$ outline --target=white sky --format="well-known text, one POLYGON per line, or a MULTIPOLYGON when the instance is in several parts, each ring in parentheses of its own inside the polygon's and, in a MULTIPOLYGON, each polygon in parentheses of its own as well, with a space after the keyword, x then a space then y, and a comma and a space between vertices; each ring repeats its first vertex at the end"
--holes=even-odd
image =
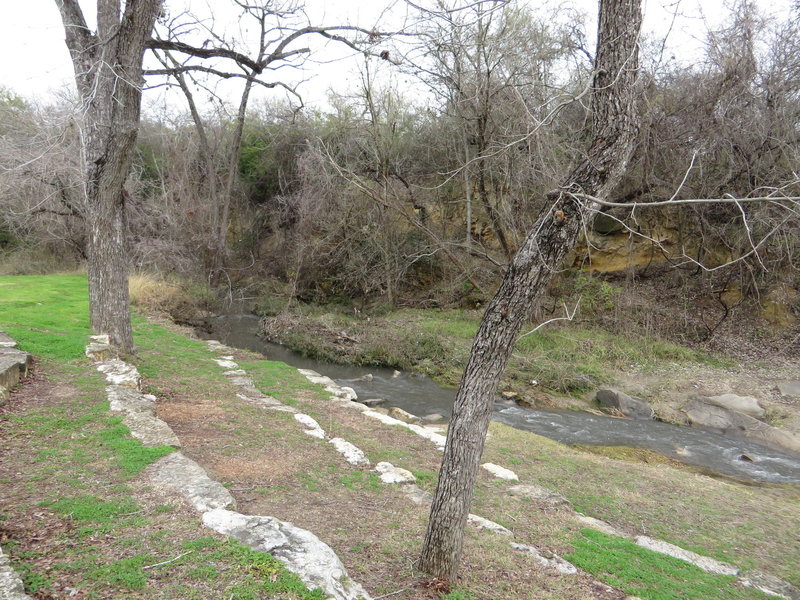
MULTIPOLYGON (((55 0, 0 0, 0 84, 26 97, 45 99, 50 93, 71 85, 72 69, 63 39, 64 35, 55 0)), ((673 26, 668 43, 668 51, 678 59, 688 61, 696 53, 707 26, 715 27, 727 14, 723 0, 645 0, 645 31, 663 37, 669 28, 676 6, 680 15, 673 26)), ((381 0, 308 0, 309 13, 324 24, 339 24, 348 21, 370 28, 378 14, 390 2, 381 0)), ((301 88, 308 103, 321 102, 330 86, 343 92, 357 81, 354 71, 354 61, 345 59, 332 64, 326 64, 302 76, 310 79, 301 88)), ((190 4, 197 11, 212 9, 220 21, 230 18, 226 0, 167 0, 166 4, 174 13, 179 5, 190 4)), ((570 6, 588 15, 587 30, 592 35, 597 8, 596 0, 550 0, 549 6, 570 6)), ((756 0, 763 12, 781 18, 787 14, 791 0, 756 0)), ((91 20, 95 4, 92 0, 81 0, 87 19, 91 20)), ((548 3, 535 0, 521 0, 537 7, 548 3)))

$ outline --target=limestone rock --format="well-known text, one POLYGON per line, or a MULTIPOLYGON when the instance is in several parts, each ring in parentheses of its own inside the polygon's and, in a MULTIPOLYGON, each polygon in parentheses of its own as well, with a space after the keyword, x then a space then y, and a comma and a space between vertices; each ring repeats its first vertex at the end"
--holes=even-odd
POLYGON ((32 364, 32 359, 30 354, 6 346, 2 348, 3 352, 0 355, 0 407, 8 400, 10 389, 14 387, 22 377, 26 376, 29 369, 32 364))
POLYGON ((232 360, 222 358, 220 359, 211 359, 221 367, 231 370, 236 370, 240 367, 237 363, 232 360))
POLYGON ((577 512, 575 515, 578 521, 591 528, 606 534, 626 538, 630 538, 630 536, 612 526, 606 522, 577 512))
POLYGON ((739 583, 745 586, 754 588, 768 595, 787 599, 788 600, 800 600, 800 589, 783 580, 773 576, 758 572, 749 572, 739 577, 739 583))
POLYGON ((215 352, 222 353, 222 352, 229 353, 233 350, 229 347, 216 340, 207 340, 207 345, 209 349, 215 352))
POLYGON ((683 549, 667 542, 650 538, 646 536, 639 536, 634 539, 636 544, 647 549, 679 559, 694 565, 707 573, 723 575, 736 575, 740 572, 736 567, 710 558, 699 555, 691 551, 683 549))
POLYGON ((388 412, 389 416, 404 422, 408 423, 417 424, 421 422, 420 418, 398 407, 390 407, 388 412))
POLYGON ((135 412, 147 413, 155 416, 155 396, 144 394, 128 387, 117 385, 111 385, 106 388, 107 397, 110 403, 110 409, 114 411, 130 413, 135 412))
POLYGON ((518 481, 519 479, 518 475, 512 471, 501 466, 491 463, 485 463, 480 466, 493 475, 498 478, 510 481, 518 481))
POLYGON ((136 367, 118 359, 112 359, 99 364, 97 370, 103 373, 106 379, 110 384, 128 387, 139 390, 140 375, 137 370, 136 367))
POLYGON ((333 384, 335 385, 327 385, 324 389, 337 398, 342 398, 348 400, 357 400, 358 397, 356 393, 352 388, 344 386, 340 386, 333 384))
POLYGON ((93 359, 96 361, 106 361, 118 358, 116 351, 112 346, 108 335, 94 335, 89 338, 90 342, 85 349, 85 355, 89 358, 93 359))
POLYGON ((433 494, 422 489, 415 484, 407 484, 402 486, 402 490, 411 501, 418 505, 426 504, 429 505, 433 502, 433 494))
POLYGON ((468 523, 479 529, 483 529, 503 535, 514 536, 511 531, 499 524, 474 514, 468 514, 468 523))
POLYGON ((347 462, 356 466, 362 466, 369 465, 370 462, 363 452, 353 444, 341 438, 334 438, 329 441, 338 452, 342 454, 347 462))
POLYGON ((653 418, 653 410, 646 402, 638 398, 629 396, 623 392, 613 389, 601 389, 596 392, 595 399, 601 407, 618 411, 623 415, 629 417, 642 420, 648 420, 653 418))
POLYGON ((530 554, 542 567, 554 569, 562 574, 577 574, 577 568, 573 565, 559 556, 548 551, 539 550, 532 546, 515 543, 511 542, 510 546, 514 549, 530 554))
POLYGON ((691 424, 695 426, 713 428, 723 433, 732 432, 747 439, 781 450, 788 450, 794 452, 800 452, 800 434, 787 431, 770 426, 750 416, 700 401, 695 399, 688 402, 682 409, 691 424))
POLYGON ((564 496, 546 488, 536 485, 525 484, 527 485, 520 485, 512 486, 508 491, 511 495, 521 497, 527 498, 552 506, 563 506, 570 507, 570 502, 564 496))
POLYGON ((301 413, 295 413, 294 418, 308 429, 304 432, 311 436, 320 439, 325 439, 325 433, 317 421, 308 415, 301 413))
POLYGON ((395 466, 388 462, 381 462, 376 465, 374 470, 380 473, 380 478, 382 482, 388 484, 411 483, 417 482, 415 477, 410 471, 395 466))
POLYGON ((150 479, 153 484, 176 491, 186 497, 198 512, 204 512, 216 509, 235 507, 235 501, 227 489, 217 482, 210 479, 203 468, 180 452, 175 452, 162 458, 150 467, 150 479))
POLYGON ((700 398, 704 402, 730 410, 746 414, 750 416, 758 418, 764 416, 765 411, 760 405, 758 399, 750 396, 740 396, 730 393, 720 395, 700 398))
POLYGON ((203 524, 219 533, 233 537, 240 542, 257 551, 268 552, 286 565, 288 569, 296 573, 310 589, 318 588, 322 589, 326 597, 336 600, 369 600, 369 596, 363 588, 349 577, 343 565, 331 548, 312 533, 272 517, 244 515, 223 509, 217 509, 204 513, 203 524))
POLYGON ((11 566, 8 558, 0 547, 0 599, 5 600, 30 600, 30 597, 24 593, 24 587, 21 579, 11 566))
POLYGON ((181 445, 179 440, 167 423, 153 415, 145 412, 128 412, 123 420, 123 424, 130 429, 131 436, 139 440, 145 447, 170 446, 179 449, 181 445))

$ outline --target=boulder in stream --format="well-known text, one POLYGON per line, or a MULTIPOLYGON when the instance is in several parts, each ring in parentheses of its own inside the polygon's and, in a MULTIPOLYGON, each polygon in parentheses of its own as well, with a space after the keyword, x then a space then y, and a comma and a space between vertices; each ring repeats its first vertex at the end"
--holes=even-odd
POLYGON ((646 401, 628 395, 618 390, 617 389, 601 389, 596 392, 595 398, 599 405, 605 409, 618 412, 627 417, 639 420, 648 420, 652 419, 654 414, 652 408, 648 405, 646 401))

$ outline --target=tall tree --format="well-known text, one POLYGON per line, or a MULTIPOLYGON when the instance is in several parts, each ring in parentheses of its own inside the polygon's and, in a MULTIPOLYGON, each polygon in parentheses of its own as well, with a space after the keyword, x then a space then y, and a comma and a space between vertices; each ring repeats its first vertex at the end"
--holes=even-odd
POLYGON ((142 65, 144 52, 163 0, 141 0, 122 4, 121 0, 97 0, 97 31, 90 31, 77 0, 56 0, 62 18, 81 105, 79 120, 84 178, 84 196, 86 223, 91 328, 96 332, 108 334, 113 344, 126 354, 134 351, 129 309, 124 183, 130 170, 139 124, 143 76, 142 65))
MULTIPOLYGON (((144 75, 173 75, 192 72, 206 73, 221 78, 243 77, 247 85, 240 108, 240 124, 252 83, 267 70, 276 70, 277 64, 310 54, 310 47, 297 47, 312 34, 359 49, 378 42, 381 36, 376 32, 349 26, 318 27, 310 25, 287 26, 281 19, 294 2, 281 3, 275 0, 260 0, 251 6, 236 0, 239 6, 262 17, 262 42, 258 56, 254 59, 224 44, 219 37, 212 35, 219 45, 207 41, 197 48, 175 37, 164 39, 151 37, 164 0, 97 0, 97 27, 95 33, 89 29, 78 0, 55 0, 60 11, 74 68, 77 89, 81 104, 79 123, 84 169, 84 198, 86 215, 91 326, 95 332, 108 334, 112 343, 123 353, 134 352, 129 311, 125 183, 130 171, 139 124, 144 75), (172 51, 187 57, 185 61, 147 72, 142 69, 146 49, 172 51), (239 72, 222 70, 208 60, 230 60, 240 67, 239 72), (270 14, 278 20, 265 38, 264 19, 270 14), (343 37, 342 32, 357 32, 363 36, 362 43, 343 37), (263 43, 269 39, 269 48, 263 43)), ((215 234, 219 238, 224 236, 230 210, 225 204, 215 234)), ((261 82, 268 87, 282 84, 261 82)), ((240 140, 240 127, 234 135, 240 140)))
POLYGON ((584 158, 571 172, 560 188, 550 193, 548 206, 542 212, 509 266, 499 289, 484 313, 456 398, 435 496, 419 565, 421 569, 435 576, 451 580, 456 574, 462 551, 463 536, 496 391, 523 322, 529 314, 534 301, 557 271, 566 253, 573 247, 582 228, 592 221, 600 206, 597 200, 605 200, 618 184, 627 167, 637 137, 636 85, 638 73, 638 45, 641 22, 641 0, 601 0, 597 48, 591 92, 591 142, 584 158))

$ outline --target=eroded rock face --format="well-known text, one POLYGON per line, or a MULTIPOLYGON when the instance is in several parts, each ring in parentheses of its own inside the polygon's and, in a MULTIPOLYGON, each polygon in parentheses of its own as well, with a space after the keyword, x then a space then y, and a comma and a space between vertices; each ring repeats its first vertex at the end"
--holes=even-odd
POLYGON ((700 400, 710 404, 748 415, 757 418, 764 417, 765 411, 760 405, 758 399, 750 396, 740 396, 730 393, 720 395, 700 398, 700 400))
POLYGON ((615 389, 601 389, 596 392, 595 398, 599 405, 603 408, 618 412, 627 417, 643 420, 647 420, 652 419, 654 414, 652 408, 643 400, 628 395, 615 389))
POLYGON ((713 405, 696 399, 688 402, 682 409, 692 426, 706 427, 718 430, 722 433, 731 433, 763 444, 776 449, 800 453, 800 435, 770 426, 750 416, 713 405))
POLYGON ((235 501, 227 489, 217 482, 209 478, 205 470, 196 463, 178 451, 162 458, 150 467, 150 479, 155 485, 164 487, 179 492, 185 496, 199 513, 217 509, 235 507, 235 501))
POLYGON ((644 536, 637 536, 634 541, 637 545, 687 562, 696 566, 707 573, 725 575, 736 575, 740 572, 736 567, 710 558, 699 555, 691 551, 683 549, 669 543, 644 536))
POLYGON ((205 513, 202 520, 205 525, 221 534, 228 535, 257 551, 268 552, 285 564, 289 569, 298 574, 308 587, 322 589, 327 598, 338 600, 369 600, 369 596, 361 586, 350 579, 343 565, 331 548, 310 532, 272 517, 256 516, 249 516, 222 509, 217 509, 205 513))

